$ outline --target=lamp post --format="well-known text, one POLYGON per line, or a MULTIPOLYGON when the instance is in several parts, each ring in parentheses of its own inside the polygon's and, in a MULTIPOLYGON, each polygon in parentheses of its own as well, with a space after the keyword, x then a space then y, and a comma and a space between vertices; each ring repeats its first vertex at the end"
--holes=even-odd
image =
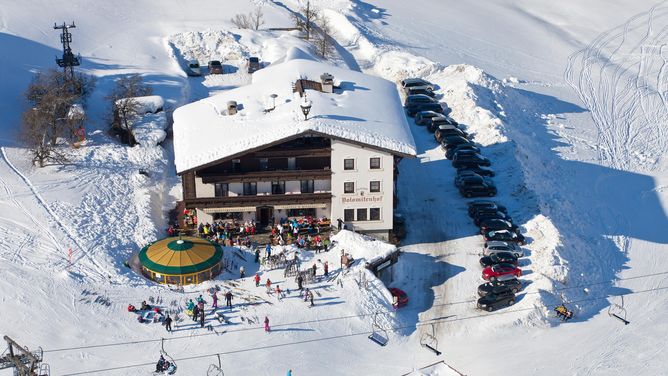
POLYGON ((307 120, 307 117, 310 111, 312 106, 312 102, 308 99, 307 98, 306 93, 305 93, 300 104, 301 110, 305 117, 305 120, 307 120))
POLYGON ((271 94, 270 96, 272 99, 272 110, 275 109, 275 99, 276 99, 278 95, 276 94, 271 94))

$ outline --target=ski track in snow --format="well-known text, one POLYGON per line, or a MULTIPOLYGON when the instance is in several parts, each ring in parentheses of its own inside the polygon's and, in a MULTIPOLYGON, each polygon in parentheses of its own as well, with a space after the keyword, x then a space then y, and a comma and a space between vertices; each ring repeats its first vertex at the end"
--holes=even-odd
POLYGON ((564 77, 590 111, 599 133, 599 143, 605 146, 598 149, 600 163, 616 168, 626 170, 655 168, 667 149, 666 131, 668 115, 668 87, 666 72, 667 59, 666 44, 668 40, 668 5, 663 1, 647 11, 632 17, 624 24, 601 34, 589 45, 569 57, 564 77))

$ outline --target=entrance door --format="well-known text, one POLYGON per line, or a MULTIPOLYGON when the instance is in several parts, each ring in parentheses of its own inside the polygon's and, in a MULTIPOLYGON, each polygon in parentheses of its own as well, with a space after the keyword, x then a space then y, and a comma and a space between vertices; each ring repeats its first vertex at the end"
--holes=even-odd
POLYGON ((271 219, 273 215, 273 207, 268 206, 265 206, 261 207, 257 207, 256 210, 256 218, 259 223, 261 227, 265 227, 270 224, 271 219))

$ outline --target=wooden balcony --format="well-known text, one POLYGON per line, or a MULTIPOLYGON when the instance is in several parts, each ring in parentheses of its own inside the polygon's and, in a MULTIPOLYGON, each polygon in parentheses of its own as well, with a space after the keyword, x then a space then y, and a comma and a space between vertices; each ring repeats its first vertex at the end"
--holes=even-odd
POLYGON ((202 175, 202 181, 207 184, 218 183, 247 182, 276 181, 320 180, 331 180, 331 170, 320 169, 316 170, 286 170, 260 171, 240 173, 233 173, 202 175))
POLYGON ((281 195, 266 195, 244 196, 224 197, 184 199, 186 208, 191 209, 198 208, 202 209, 207 208, 246 207, 304 204, 330 204, 332 195, 328 193, 289 194, 281 195))
POLYGON ((331 147, 312 148, 308 147, 304 147, 302 148, 278 149, 269 149, 257 151, 253 154, 257 158, 267 158, 290 157, 331 157, 331 147))

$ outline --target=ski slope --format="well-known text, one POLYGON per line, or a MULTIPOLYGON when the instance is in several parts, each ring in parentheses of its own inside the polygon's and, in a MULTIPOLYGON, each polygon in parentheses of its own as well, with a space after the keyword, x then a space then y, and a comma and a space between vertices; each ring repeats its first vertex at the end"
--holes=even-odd
POLYGON ((0 8, 0 127, 0 255, 2 314, 0 331, 32 348, 42 346, 53 375, 86 374, 106 368, 109 375, 150 374, 165 336, 165 348, 180 366, 178 374, 201 375, 220 353, 225 375, 281 375, 292 369, 294 375, 419 375, 486 374, 500 365, 518 375, 665 375, 665 318, 668 308, 668 222, 665 211, 668 182, 665 129, 668 109, 666 79, 668 2, 642 1, 534 2, 529 0, 373 2, 353 0, 314 0, 335 28, 333 64, 397 81, 407 76, 423 76, 438 85, 437 93, 453 110, 453 117, 468 127, 497 172, 498 196, 529 240, 522 264, 527 285, 514 307, 489 314, 475 310, 475 290, 480 281, 478 259, 482 243, 452 182, 455 173, 431 135, 408 119, 419 157, 401 162, 398 185, 399 207, 409 225, 393 284, 409 293, 410 305, 394 313, 386 290, 360 268, 338 276, 338 249, 354 252, 357 258, 369 258, 385 247, 346 232, 337 235, 338 247, 326 254, 303 254, 306 265, 328 261, 337 278, 316 284, 316 307, 310 308, 293 292, 281 301, 250 282, 236 280, 238 265, 291 289, 295 288, 279 271, 258 270, 247 250, 241 250, 232 270, 218 280, 178 292, 152 285, 122 265, 135 250, 164 234, 167 212, 180 197, 180 183, 175 175, 171 142, 157 147, 124 147, 106 135, 104 97, 120 74, 141 73, 171 108, 249 83, 243 69, 218 77, 187 78, 180 67, 188 56, 226 58, 232 70, 247 55, 260 55, 266 62, 278 61, 289 47, 305 43, 279 31, 235 31, 228 19, 262 4, 268 27, 287 27, 300 1, 159 2, 121 0, 111 3, 32 1, 25 3, 4 2, 0 8), (99 78, 89 105, 86 146, 68 151, 71 164, 35 169, 15 134, 23 105, 20 96, 35 69, 51 68, 60 47, 57 33, 50 25, 75 19, 73 50, 84 57, 81 69, 99 78), (185 319, 172 335, 156 324, 140 325, 124 308, 152 297, 166 307, 178 307, 215 284, 234 291, 236 307, 229 313, 233 325, 202 329, 185 319), (374 318, 389 331, 389 344, 381 348, 367 339, 374 318), (563 300, 575 308, 575 319, 565 325, 555 320, 550 310, 563 300), (626 326, 607 315, 610 304, 621 304, 620 293, 631 324, 626 326), (424 333, 434 333, 443 354, 439 357, 419 346, 424 333), (275 330, 267 335, 259 326, 266 314, 275 330))

